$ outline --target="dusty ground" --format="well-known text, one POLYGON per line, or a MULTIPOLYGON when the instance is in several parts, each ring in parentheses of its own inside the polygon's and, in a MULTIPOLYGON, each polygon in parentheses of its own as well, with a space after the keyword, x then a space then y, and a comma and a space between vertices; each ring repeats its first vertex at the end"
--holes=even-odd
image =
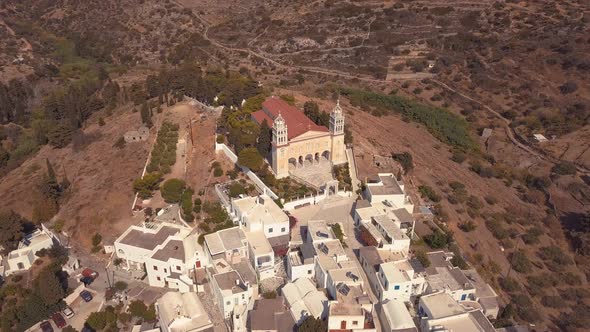
MULTIPOLYGON (((45 159, 50 160, 60 180, 65 174, 71 183, 71 190, 57 217, 66 220, 65 229, 78 241, 89 245, 90 235, 98 231, 107 239, 118 234, 129 225, 125 222, 131 215, 131 206, 133 199, 132 180, 141 174, 148 152, 149 142, 127 143, 123 149, 114 148, 113 144, 127 131, 140 125, 140 113, 132 113, 129 108, 118 109, 111 117, 105 117, 106 125, 101 127, 97 123, 98 116, 105 116, 98 113, 89 121, 81 137, 64 149, 55 149, 45 145, 34 157, 28 160, 20 167, 3 178, 0 184, 0 191, 4 197, 3 207, 13 209, 27 218, 31 217, 34 200, 34 189, 46 172, 45 159)), ((150 141, 156 136, 152 131, 150 141)))
POLYGON ((581 129, 572 133, 563 136, 551 141, 538 145, 544 150, 561 159, 571 161, 584 166, 590 169, 590 126, 586 126, 581 129))

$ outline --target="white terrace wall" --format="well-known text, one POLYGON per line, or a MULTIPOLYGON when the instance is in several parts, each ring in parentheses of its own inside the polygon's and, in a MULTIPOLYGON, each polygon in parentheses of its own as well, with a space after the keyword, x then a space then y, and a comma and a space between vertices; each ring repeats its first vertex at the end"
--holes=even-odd
MULTIPOLYGON (((296 209, 296 208, 306 204, 313 205, 317 204, 328 197, 325 193, 320 193, 322 194, 306 196, 302 198, 298 198, 294 200, 287 202, 283 202, 283 210, 290 211, 296 209)), ((343 197, 351 197, 352 192, 348 191, 339 191, 336 195, 343 197)))
POLYGON ((273 199, 278 199, 278 195, 277 195, 260 180, 258 176, 253 172, 249 168, 241 166, 237 164, 238 158, 236 154, 226 145, 222 143, 222 144, 215 142, 215 151, 221 151, 234 163, 239 166, 242 170, 254 183, 257 187, 260 192, 266 194, 273 199))

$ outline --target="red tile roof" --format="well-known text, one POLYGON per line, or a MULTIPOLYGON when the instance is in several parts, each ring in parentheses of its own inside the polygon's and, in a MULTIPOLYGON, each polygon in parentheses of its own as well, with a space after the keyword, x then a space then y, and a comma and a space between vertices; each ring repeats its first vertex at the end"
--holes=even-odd
POLYGON ((269 126, 272 127, 275 118, 280 114, 284 119, 288 129, 288 139, 290 140, 303 134, 309 131, 329 132, 328 128, 316 124, 307 117, 305 115, 302 111, 295 107, 290 105, 280 98, 272 96, 266 99, 262 104, 262 109, 251 114, 253 119, 253 120, 260 124, 266 119, 269 126))

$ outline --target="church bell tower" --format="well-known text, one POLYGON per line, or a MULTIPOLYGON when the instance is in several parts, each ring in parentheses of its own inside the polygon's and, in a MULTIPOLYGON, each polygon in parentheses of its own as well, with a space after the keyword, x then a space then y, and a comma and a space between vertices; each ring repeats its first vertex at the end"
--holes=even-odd
POLYGON ((336 105, 330 114, 330 118, 329 129, 331 137, 332 146, 331 159, 332 164, 335 165, 346 163, 347 161, 345 150, 344 136, 344 114, 338 100, 336 105))
POLYGON ((278 178, 288 176, 288 161, 284 160, 287 148, 286 145, 288 145, 288 129, 285 121, 279 111, 279 114, 274 120, 272 128, 272 168, 276 172, 275 176, 278 178))

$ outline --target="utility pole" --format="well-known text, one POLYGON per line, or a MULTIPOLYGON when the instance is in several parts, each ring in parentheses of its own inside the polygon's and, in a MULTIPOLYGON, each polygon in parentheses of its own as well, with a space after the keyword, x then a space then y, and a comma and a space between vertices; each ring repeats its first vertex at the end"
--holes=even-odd
POLYGON ((107 268, 105 266, 105 270, 108 283, 110 289, 111 288, 112 288, 111 282, 109 276, 109 272, 107 268))

